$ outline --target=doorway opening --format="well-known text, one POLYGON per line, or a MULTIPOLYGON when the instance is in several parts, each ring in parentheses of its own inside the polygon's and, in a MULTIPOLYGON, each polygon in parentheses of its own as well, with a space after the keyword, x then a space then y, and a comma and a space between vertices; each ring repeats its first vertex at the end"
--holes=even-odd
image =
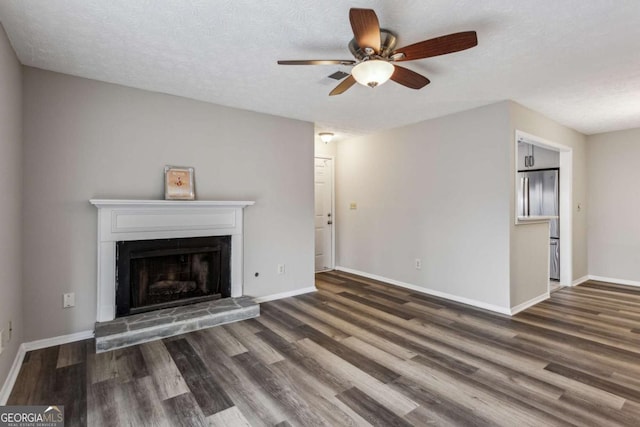
MULTIPOLYGON (((520 131, 516 131, 516 166, 520 165, 517 147, 519 143, 529 144, 533 149, 532 154, 526 153, 534 158, 525 159, 525 169, 535 169, 535 146, 550 151, 559 153, 559 174, 558 178, 559 200, 559 230, 557 243, 561 243, 562 250, 559 260, 559 277, 557 282, 549 281, 549 291, 551 292, 555 286, 572 286, 572 215, 572 200, 573 152, 571 147, 520 131)), ((520 167, 516 167, 516 188, 521 185, 519 173, 520 167)), ((518 221, 518 213, 521 202, 516 196, 516 221, 518 221)), ((551 265, 553 257, 550 256, 550 272, 552 269, 551 265)))

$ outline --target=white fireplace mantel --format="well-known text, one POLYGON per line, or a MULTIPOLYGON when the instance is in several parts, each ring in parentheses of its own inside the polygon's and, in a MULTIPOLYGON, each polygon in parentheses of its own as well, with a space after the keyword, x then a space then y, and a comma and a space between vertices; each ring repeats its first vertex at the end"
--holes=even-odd
POLYGON ((242 271, 243 243, 243 208, 254 204, 254 201, 210 201, 134 200, 93 199, 89 202, 98 208, 98 227, 97 322, 113 320, 115 316, 116 272, 116 241, 123 241, 231 235, 231 246, 231 297, 238 297, 243 295, 242 271))

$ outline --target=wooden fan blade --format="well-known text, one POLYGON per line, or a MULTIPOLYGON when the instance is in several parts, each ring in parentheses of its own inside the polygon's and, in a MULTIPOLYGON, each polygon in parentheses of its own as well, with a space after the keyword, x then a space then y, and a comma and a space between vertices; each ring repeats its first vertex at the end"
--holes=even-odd
POLYGON ((363 50, 368 47, 373 49, 376 53, 380 53, 381 38, 378 18, 372 9, 367 9, 351 8, 349 14, 350 23, 358 46, 363 50))
POLYGON ((280 60, 276 62, 280 65, 339 65, 353 65, 357 61, 351 60, 280 60))
POLYGON ((428 79, 420 74, 406 68, 394 65, 395 69, 390 79, 400 84, 413 89, 420 89, 430 83, 429 79, 428 79))
POLYGON ((478 44, 476 31, 467 31, 443 36, 420 42, 395 50, 392 55, 401 53, 405 56, 395 60, 397 61, 406 61, 420 59, 442 55, 460 51, 474 47, 478 44))
POLYGON ((356 83, 355 79, 352 75, 348 75, 350 76, 348 77, 339 84, 331 91, 329 95, 331 96, 338 95, 343 93, 356 83))

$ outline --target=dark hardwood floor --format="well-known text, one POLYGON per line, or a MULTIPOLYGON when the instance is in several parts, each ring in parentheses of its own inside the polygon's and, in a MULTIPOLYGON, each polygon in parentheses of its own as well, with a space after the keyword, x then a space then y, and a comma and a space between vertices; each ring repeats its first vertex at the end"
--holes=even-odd
POLYGON ((592 426, 640 425, 640 289, 594 282, 555 292, 550 299, 511 318, 476 309, 351 275, 333 272, 317 275, 318 292, 263 304, 259 318, 97 355, 90 340, 28 352, 8 404, 64 404, 68 426, 81 425, 189 425, 279 425, 363 425, 386 426, 425 425, 515 426, 588 425, 592 426))

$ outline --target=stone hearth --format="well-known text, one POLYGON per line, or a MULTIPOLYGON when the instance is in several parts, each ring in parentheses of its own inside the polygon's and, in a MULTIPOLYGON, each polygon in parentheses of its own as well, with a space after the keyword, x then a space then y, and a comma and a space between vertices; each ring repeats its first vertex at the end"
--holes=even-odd
POLYGON ((259 316, 260 306, 249 297, 241 297, 237 298, 229 298, 160 310, 123 317, 110 321, 96 323, 95 333, 96 349, 98 353, 134 345, 150 341, 169 337, 189 332, 259 316))

